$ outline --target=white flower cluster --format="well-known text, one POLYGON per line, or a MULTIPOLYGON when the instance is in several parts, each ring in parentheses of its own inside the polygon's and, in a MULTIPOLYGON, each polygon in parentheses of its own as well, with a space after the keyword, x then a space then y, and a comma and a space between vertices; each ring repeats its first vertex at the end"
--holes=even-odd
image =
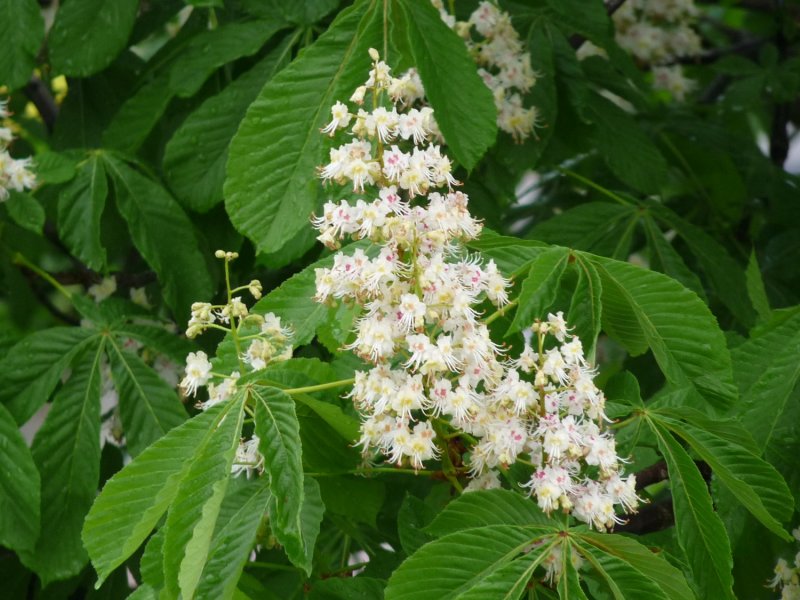
MULTIPOLYGON (((32 189, 36 183, 35 177, 30 168, 32 164, 32 158, 16 159, 12 158, 8 151, 8 147, 14 138, 11 128, 0 126, 0 202, 7 200, 9 196, 9 190, 22 192, 26 189, 32 189)), ((7 101, 0 101, 0 123, 11 115, 7 108, 7 101)))
MULTIPOLYGON (((768 583, 769 587, 781 591, 781 600, 800 600, 800 551, 795 556, 793 564, 782 558, 778 560, 774 570, 775 575, 768 583)), ((793 529, 792 533, 796 540, 800 542, 800 527, 793 529)))
POLYGON ((654 89, 669 91, 676 100, 682 101, 687 93, 694 87, 694 82, 686 77, 681 66, 665 64, 680 58, 698 56, 701 51, 702 41, 692 25, 698 13, 693 0, 628 0, 613 15, 616 32, 616 39, 619 45, 630 52, 640 62, 653 67, 654 89))
MULTIPOLYGON (((478 236, 482 226, 468 212, 468 197, 459 191, 433 192, 434 186, 455 185, 443 174, 440 181, 428 176, 424 193, 403 186, 386 176, 376 177, 376 200, 325 204, 323 215, 313 220, 321 242, 334 249, 344 237, 368 238, 380 247, 374 256, 359 248, 351 254, 337 253, 332 267, 316 269, 317 302, 351 301, 364 308, 355 328, 356 338, 346 347, 374 366, 368 371, 357 372, 350 396, 363 418, 359 443, 367 456, 377 452, 396 464, 421 469, 425 461, 441 456, 449 439, 460 437, 472 445, 462 472, 475 478, 469 489, 499 486, 498 472, 525 455, 536 469, 529 486, 544 510, 562 509, 602 530, 618 522, 613 509, 616 504, 633 511, 637 502, 633 477, 621 479, 613 438, 600 429, 605 398, 592 382, 593 372, 584 360, 581 341, 568 335, 561 312, 534 326, 540 340, 536 352, 528 346, 517 360, 508 360, 480 317, 480 306, 485 300, 499 309, 508 303, 508 283, 492 260, 487 263, 463 250, 463 243, 478 236), (562 345, 545 349, 544 338, 550 332, 562 345)), ((394 154, 382 150, 384 142, 377 128, 371 133, 353 132, 366 153, 376 157, 377 171, 385 173, 394 154)), ((385 66, 374 51, 370 81, 375 82, 385 66)), ((373 84, 374 104, 380 106, 387 89, 373 84)), ((426 151, 424 137, 418 141, 411 136, 412 154, 426 151)))
POLYGON ((442 0, 432 0, 433 5, 438 9, 444 22, 458 33, 465 41, 470 52, 479 66, 479 73, 493 94, 498 113, 497 124, 501 130, 512 135, 517 142, 523 141, 533 133, 534 128, 540 124, 536 107, 524 107, 523 97, 536 83, 537 75, 531 66, 530 58, 511 22, 510 16, 491 2, 482 1, 466 22, 458 22, 445 8, 442 0), (477 39, 473 40, 473 29, 477 39))
MULTIPOLYGON (((291 330, 281 324, 280 318, 270 312, 264 315, 251 313, 241 297, 231 295, 239 291, 248 291, 256 298, 260 298, 262 289, 260 282, 253 280, 248 284, 228 291, 228 303, 218 305, 199 301, 192 305, 191 316, 186 333, 187 337, 192 338, 210 328, 222 330, 230 333, 239 353, 238 359, 241 370, 248 367, 254 371, 265 368, 269 363, 287 360, 292 357, 291 330)), ((198 403, 198 407, 205 410, 230 398, 236 389, 236 382, 241 375, 239 369, 227 374, 215 373, 206 353, 202 351, 189 353, 186 361, 185 376, 179 385, 186 395, 195 396, 199 387, 207 386, 208 400, 198 403)), ((217 251, 216 256, 228 262, 238 257, 238 253, 217 251)))

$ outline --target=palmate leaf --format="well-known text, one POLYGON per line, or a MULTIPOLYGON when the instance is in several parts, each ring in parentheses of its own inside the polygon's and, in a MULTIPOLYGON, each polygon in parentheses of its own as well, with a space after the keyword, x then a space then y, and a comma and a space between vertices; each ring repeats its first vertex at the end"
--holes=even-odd
POLYGON ((143 175, 116 157, 104 154, 105 164, 114 181, 117 205, 122 215, 128 223, 133 243, 157 275, 167 302, 180 320, 187 315, 191 304, 199 298, 206 298, 211 296, 211 280, 192 223, 177 203, 161 185, 143 175))
POLYGON ((119 396, 120 417, 124 429, 128 449, 132 456, 136 456, 166 433, 186 420, 187 415, 175 392, 153 369, 149 367, 136 355, 121 348, 118 342, 112 338, 109 341, 108 353, 112 368, 114 384, 119 396))
POLYGON ((0 455, 0 545, 15 551, 30 550, 34 547, 40 533, 40 477, 30 451, 12 416, 4 406, 0 405, 0 439, 3 440, 0 455))
POLYGON ((101 368, 105 342, 99 339, 87 348, 76 362, 69 379, 54 397, 52 407, 33 442, 32 454, 42 478, 41 499, 41 535, 33 551, 21 553, 22 561, 38 574, 45 585, 51 581, 70 577, 77 574, 87 562, 87 555, 81 544, 80 533, 84 518, 95 497, 99 481, 101 368))
POLYGON ((259 448, 265 460, 265 470, 269 476, 270 486, 274 500, 274 509, 270 513, 274 532, 279 541, 291 551, 290 559, 310 573, 310 562, 305 560, 305 544, 303 535, 302 512, 304 501, 304 489, 300 430, 292 397, 277 388, 251 386, 250 393, 256 404, 255 430, 260 440, 259 448))
POLYGON ((98 587, 108 575, 137 549, 157 524, 175 497, 188 464, 198 448, 229 413, 232 403, 216 406, 175 428, 144 451, 108 481, 93 505, 85 521, 82 534, 84 545, 98 574, 98 587))
POLYGON ((239 577, 255 543, 260 523, 265 514, 270 497, 268 481, 265 477, 252 480, 245 480, 241 482, 232 482, 220 509, 209 551, 209 559, 204 566, 196 594, 198 598, 228 599, 233 597, 239 577))
MULTIPOLYGON (((730 357, 724 336, 707 306, 693 293, 669 277, 627 263, 586 255, 587 259, 595 265, 602 281, 603 323, 604 330, 623 344, 632 355, 641 354, 649 347, 668 382, 679 387, 687 387, 701 396, 708 404, 721 411, 729 408, 736 399, 730 357)), ((689 397, 689 401, 693 401, 703 408, 705 404, 689 397)))
POLYGON ((120 51, 125 47, 134 24, 139 6, 138 0, 71 0, 60 6, 48 38, 49 57, 55 73, 69 76, 84 77, 97 73, 109 65, 120 51))
POLYGON ((136 323, 127 322, 123 323, 116 323, 113 328, 115 334, 120 338, 131 338, 164 355, 174 362, 183 364, 188 353, 197 349, 192 343, 184 337, 169 331, 161 327, 136 323))
POLYGON ((18 424, 22 425, 45 403, 59 382, 62 374, 70 365, 75 357, 96 339, 96 332, 89 329, 73 327, 53 327, 27 336, 10 350, 0 364, 0 400, 10 412, 18 424))
POLYGON ((732 561, 730 544, 722 521, 713 508, 706 484, 693 460, 662 425, 649 421, 657 440, 659 448, 667 464, 674 507, 677 537, 691 567, 694 580, 703 598, 733 599, 732 561))
POLYGON ((294 43, 299 36, 295 35, 289 37, 246 73, 228 86, 223 91, 207 100, 184 121, 167 144, 164 159, 165 174, 171 188, 183 205, 199 212, 205 212, 223 200, 223 185, 229 145, 248 107, 254 100, 265 83, 276 73, 287 64, 294 43))
POLYGON ((794 502, 791 492, 780 474, 768 463, 755 454, 728 439, 723 439, 704 429, 690 423, 664 417, 660 415, 652 417, 679 437, 683 438, 702 460, 708 464, 720 482, 763 524, 774 533, 788 541, 793 539, 780 524, 792 518, 794 502))
POLYGON ((498 581, 491 576, 503 569, 505 590, 510 590, 517 584, 520 573, 508 565, 517 559, 527 562, 525 553, 534 543, 552 538, 558 530, 550 527, 494 525, 455 532, 425 545, 409 558, 392 574, 385 592, 385 600, 455 598, 476 588, 483 589, 484 581, 489 581, 494 594, 503 587, 503 581, 498 581))
POLYGON ((59 236, 74 255, 95 271, 102 271, 106 264, 106 253, 101 243, 100 232, 100 223, 108 192, 106 174, 100 157, 96 154, 89 157, 78 171, 76 177, 59 193, 58 208, 58 222, 59 236))
POLYGON ((470 171, 494 142, 497 133, 496 110, 491 92, 478 75, 474 61, 467 50, 463 40, 443 22, 437 11, 430 3, 411 0, 398 0, 396 4, 401 7, 406 20, 405 26, 408 36, 408 44, 425 89, 426 95, 436 113, 436 119, 449 148, 458 161, 470 171))
MULTIPOLYGON (((316 480, 305 477, 303 483, 304 494, 300 514, 300 525, 299 536, 292 532, 287 534, 276 531, 276 538, 284 545, 284 549, 291 562, 304 569, 307 575, 311 574, 315 544, 320 531, 325 506, 322 500, 320 487, 316 480)), ((268 512, 271 522, 277 518, 277 498, 272 496, 269 503, 268 512)))
POLYGON ((31 76, 36 65, 36 58, 44 37, 44 24, 38 3, 34 0, 0 0, 0 13, 3 17, 0 21, 0 37, 3 41, 3 51, 0 55, 0 86, 7 86, 12 92, 27 83, 31 76))
POLYGON ((312 174, 323 159, 323 137, 319 131, 329 117, 329 110, 336 100, 347 98, 363 80, 369 67, 368 48, 379 46, 381 8, 376 0, 361 0, 340 13, 325 33, 286 68, 270 80, 248 110, 230 147, 224 191, 227 211, 235 227, 255 243, 260 252, 277 252, 307 224, 309 216, 317 207, 320 184, 312 174), (270 135, 281 142, 270 144, 270 135))
POLYGON ((187 600, 193 599, 203 570, 208 559, 213 533, 231 474, 231 468, 240 440, 246 394, 246 390, 240 390, 226 404, 226 417, 211 429, 194 451, 193 455, 189 461, 168 512, 165 524, 166 530, 163 547, 165 587, 172 596, 180 595, 187 600))

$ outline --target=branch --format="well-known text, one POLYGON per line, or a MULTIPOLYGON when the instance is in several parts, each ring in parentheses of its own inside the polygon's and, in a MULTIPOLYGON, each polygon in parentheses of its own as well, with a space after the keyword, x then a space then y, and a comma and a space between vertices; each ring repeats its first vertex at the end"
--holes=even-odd
POLYGON ((631 515, 626 523, 614 528, 614 533, 619 533, 623 532, 640 535, 662 530, 671 527, 674 523, 674 513, 672 499, 670 498, 647 506, 635 514, 631 515))
POLYGON ((27 97, 36 107, 49 133, 52 133, 59 112, 59 108, 47 86, 38 77, 32 77, 25 87, 24 92, 27 97))

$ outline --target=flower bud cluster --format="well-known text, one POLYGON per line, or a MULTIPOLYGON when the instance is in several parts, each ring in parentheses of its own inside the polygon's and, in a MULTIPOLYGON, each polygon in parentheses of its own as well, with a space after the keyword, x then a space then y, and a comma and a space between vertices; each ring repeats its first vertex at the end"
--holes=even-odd
POLYGON ((693 25, 698 13, 693 0, 633 0, 624 3, 613 15, 617 43, 632 54, 639 62, 653 67, 654 89, 669 91, 676 100, 682 101, 687 93, 694 87, 694 82, 686 77, 680 65, 666 65, 678 59, 700 55, 702 42, 693 25))
POLYGON ((510 15, 489 1, 482 1, 466 22, 458 22, 446 10, 442 0, 432 0, 433 5, 438 9, 443 20, 464 39, 470 52, 479 66, 479 73, 493 94, 498 113, 497 124, 500 129, 513 136, 517 142, 525 141, 539 124, 538 113, 535 107, 524 107, 523 97, 535 84, 538 76, 531 66, 530 57, 511 23, 510 15))
MULTIPOLYGON (((784 557, 779 559, 774 569, 774 577, 768 582, 768 586, 781 592, 781 600, 800 600, 800 552, 797 552, 791 565, 784 557)), ((793 529, 792 533, 795 539, 800 543, 800 527, 793 529)))
MULTIPOLYGON (((336 253, 332 267, 316 269, 316 301, 328 303, 339 301, 356 304, 363 309, 354 329, 355 339, 345 346, 373 366, 357 373, 350 396, 362 417, 360 445, 366 456, 382 455, 391 463, 422 469, 425 462, 452 451, 447 441, 458 437, 464 442, 462 475, 474 477, 469 489, 499 486, 498 473, 523 457, 536 469, 528 486, 544 510, 563 509, 601 530, 619 521, 614 512, 616 504, 633 511, 638 500, 633 489, 635 478, 622 479, 613 438, 602 430, 604 397, 592 382, 594 372, 585 361, 580 339, 569 335, 561 313, 533 326, 539 342, 535 350, 528 345, 517 359, 509 360, 504 349, 493 341, 480 312, 489 305, 500 309, 508 303, 509 282, 492 262, 466 252, 463 245, 479 235, 482 225, 469 214, 467 194, 450 190, 433 192, 434 186, 456 185, 429 177, 423 193, 399 185, 385 174, 375 179, 374 201, 326 203, 323 214, 313 220, 321 241, 335 249, 343 238, 370 239, 377 247, 375 252, 358 249, 349 254, 336 253), (554 348, 544 342, 549 334, 559 342, 554 348)), ((382 135, 376 128, 359 139, 384 172, 393 154, 382 150, 382 135)), ((390 77, 388 68, 375 55, 370 81, 390 77)), ((411 153, 427 151, 426 138, 409 137, 411 153)), ((387 91, 373 85, 374 104, 379 106, 387 91)), ((393 103, 398 113, 412 109, 393 103)))
MULTIPOLYGON (((36 183, 35 177, 30 168, 32 164, 32 158, 16 159, 12 158, 8 151, 8 147, 14 139, 13 131, 7 127, 0 126, 0 202, 7 200, 9 196, 9 190, 14 190, 21 193, 26 189, 32 189, 36 183)), ((0 101, 0 123, 11 115, 7 108, 7 101, 0 101)))

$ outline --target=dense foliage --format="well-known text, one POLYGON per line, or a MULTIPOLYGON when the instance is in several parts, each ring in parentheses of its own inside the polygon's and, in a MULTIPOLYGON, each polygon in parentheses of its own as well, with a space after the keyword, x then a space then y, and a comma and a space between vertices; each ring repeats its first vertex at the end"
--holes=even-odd
POLYGON ((585 0, 353 0, 61 0, 0 0, 0 306, 0 580, 7 598, 670 598, 800 598, 796 560, 800 499, 800 195, 792 139, 800 122, 800 5, 797 1, 585 0))

